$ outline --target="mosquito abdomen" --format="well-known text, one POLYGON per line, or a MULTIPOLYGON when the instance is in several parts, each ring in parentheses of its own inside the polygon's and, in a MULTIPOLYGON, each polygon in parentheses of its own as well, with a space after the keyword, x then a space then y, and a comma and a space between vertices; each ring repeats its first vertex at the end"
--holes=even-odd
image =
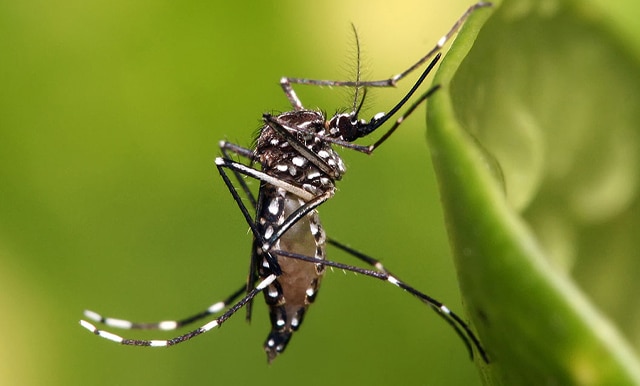
MULTIPOLYGON (((264 291, 265 300, 269 308, 272 329, 265 342, 264 346, 269 363, 280 353, 284 351, 293 333, 300 327, 308 307, 315 299, 324 270, 324 266, 320 264, 310 264, 304 261, 283 256, 278 256, 277 261, 283 273, 264 291)), ((280 237, 273 246, 272 250, 281 250, 296 254, 324 259, 326 236, 318 217, 317 211, 313 210, 297 222, 280 237)), ((259 225, 267 235, 272 231, 268 229, 275 229, 283 219, 288 217, 305 203, 303 199, 279 189, 266 185, 260 192, 263 196, 263 209, 259 215, 259 225), (280 213, 274 214, 276 207, 280 213), (274 202, 281 202, 281 205, 274 202)), ((267 259, 259 259, 261 265, 258 270, 261 277, 271 274, 267 259)), ((260 248, 256 244, 256 252, 260 248)))

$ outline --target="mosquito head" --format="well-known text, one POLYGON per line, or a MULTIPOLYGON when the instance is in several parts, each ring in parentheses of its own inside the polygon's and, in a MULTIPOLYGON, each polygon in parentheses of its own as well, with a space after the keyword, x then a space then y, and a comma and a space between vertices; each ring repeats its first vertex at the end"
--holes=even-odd
POLYGON ((339 113, 333 116, 327 123, 327 130, 330 136, 334 138, 350 142, 358 138, 358 128, 362 125, 367 123, 358 119, 355 112, 350 113, 339 113))
POLYGON ((327 123, 327 131, 331 137, 348 142, 352 142, 373 132, 387 120, 387 115, 383 112, 378 113, 368 122, 363 119, 359 119, 356 112, 352 112, 350 113, 340 113, 333 116, 327 123))
MULTIPOLYGON (((364 90, 365 93, 358 107, 352 113, 339 113, 333 116, 327 123, 326 128, 331 137, 348 142, 352 142, 359 138, 366 136, 373 132, 381 126, 397 113, 409 100, 417 90, 439 60, 442 54, 438 53, 430 63, 406 95, 393 107, 387 112, 381 112, 374 115, 368 122, 357 117, 363 104, 366 93, 366 87, 364 90)), ((438 84, 426 92, 419 100, 425 99, 439 88, 438 84)))

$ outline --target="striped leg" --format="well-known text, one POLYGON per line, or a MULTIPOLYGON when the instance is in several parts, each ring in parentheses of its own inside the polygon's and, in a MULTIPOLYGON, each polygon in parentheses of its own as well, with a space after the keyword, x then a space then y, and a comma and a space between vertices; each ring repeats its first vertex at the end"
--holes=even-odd
MULTIPOLYGON (((239 156, 243 157, 247 159, 252 163, 255 161, 255 158, 252 150, 226 141, 220 141, 219 146, 224 159, 231 160, 230 153, 233 153, 239 156)), ((255 197, 246 182, 243 178, 241 173, 233 171, 237 181, 245 195, 250 200, 251 206, 255 209, 257 206, 257 202, 255 197)))
POLYGON ((472 360, 474 356, 473 346, 478 351, 485 363, 490 363, 488 357, 479 340, 467 324, 462 319, 462 318, 452 311, 443 303, 427 295, 402 281, 383 267, 383 266, 378 260, 364 254, 331 239, 329 243, 365 262, 376 268, 376 270, 366 269, 341 263, 328 260, 322 260, 311 257, 280 250, 271 250, 271 252, 277 255, 284 256, 314 263, 318 263, 371 277, 388 282, 408 292, 429 306, 453 328, 465 344, 472 360))
POLYGON ((440 38, 435 46, 414 64, 406 70, 387 79, 371 81, 363 81, 359 80, 359 67, 356 81, 341 81, 286 77, 281 78, 280 84, 287 98, 295 110, 303 110, 303 105, 293 89, 292 84, 319 86, 342 87, 395 87, 398 81, 407 76, 436 55, 455 34, 473 12, 480 8, 491 7, 493 3, 480 1, 467 9, 444 36, 440 38))
POLYGON ((84 310, 84 316, 94 322, 100 323, 110 327, 124 329, 157 330, 162 330, 166 331, 175 330, 193 323, 197 321, 218 313, 225 309, 228 305, 232 304, 245 290, 244 284, 240 289, 236 291, 225 300, 215 303, 210 306, 205 310, 193 315, 177 320, 169 320, 154 322, 134 322, 117 318, 105 317, 91 310, 84 310))
MULTIPOLYGON (((224 314, 200 327, 185 334, 166 340, 147 340, 131 339, 125 338, 107 331, 98 329, 91 323, 84 320, 79 321, 81 325, 92 333, 108 340, 124 345, 160 347, 172 346, 184 342, 209 331, 212 329, 221 325, 258 294, 270 285, 276 279, 276 275, 270 275, 259 283, 255 288, 247 293, 242 299, 231 306, 224 314)), ((110 319, 110 326, 129 328, 126 324, 131 322, 124 321, 117 319, 110 319)), ((170 330, 176 328, 173 321, 149 324, 153 326, 166 327, 170 330)), ((96 316, 102 320, 98 314, 90 313, 91 316, 96 316)), ((211 308, 223 302, 214 304, 211 308)), ((241 291, 237 291, 238 296, 241 291)), ((244 286, 241 290, 244 291, 244 286)))

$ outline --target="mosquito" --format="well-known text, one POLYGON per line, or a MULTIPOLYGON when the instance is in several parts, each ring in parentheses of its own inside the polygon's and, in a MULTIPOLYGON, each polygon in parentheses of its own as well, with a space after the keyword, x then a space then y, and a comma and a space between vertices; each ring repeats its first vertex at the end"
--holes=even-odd
POLYGON ((221 155, 215 161, 219 173, 250 228, 253 236, 250 267, 247 281, 227 298, 194 315, 178 320, 142 323, 107 317, 88 310, 83 313, 87 319, 114 328, 160 330, 174 330, 219 313, 218 317, 189 332, 171 339, 155 340, 128 339, 96 327, 90 322, 81 319, 80 324, 94 334, 122 345, 165 347, 184 342, 220 326, 242 308, 246 307, 247 319, 251 318, 253 299, 262 292, 270 314, 271 330, 264 344, 269 364, 285 350, 294 332, 299 329, 308 308, 316 298, 326 266, 349 271, 388 282, 408 292, 430 307, 452 327, 465 344, 473 360, 475 350, 487 364, 488 357, 479 340, 464 320, 441 302, 410 286, 386 269, 381 262, 327 236, 316 209, 335 195, 335 183, 347 172, 344 163, 332 146, 336 145, 370 155, 386 141, 410 114, 440 87, 435 85, 419 96, 376 142, 367 146, 352 143, 376 131, 405 107, 441 58, 440 50, 455 34, 471 13, 492 3, 478 2, 470 7, 428 53, 406 70, 390 78, 376 81, 360 80, 359 45, 358 50, 358 71, 355 81, 337 81, 282 77, 280 84, 292 107, 291 111, 275 115, 263 114, 263 125, 252 149, 224 141, 220 142, 221 155), (293 89, 294 84, 318 86, 352 87, 356 90, 351 111, 327 117, 322 112, 305 108, 293 89), (427 62, 427 66, 405 96, 385 113, 378 113, 367 121, 358 117, 369 87, 391 87, 427 62), (370 265, 369 269, 327 260, 325 251, 327 243, 370 265), (259 180, 259 190, 256 198, 244 178, 259 180), (246 163, 235 161, 233 157, 246 159, 246 163), (248 208, 242 194, 248 200, 248 208))

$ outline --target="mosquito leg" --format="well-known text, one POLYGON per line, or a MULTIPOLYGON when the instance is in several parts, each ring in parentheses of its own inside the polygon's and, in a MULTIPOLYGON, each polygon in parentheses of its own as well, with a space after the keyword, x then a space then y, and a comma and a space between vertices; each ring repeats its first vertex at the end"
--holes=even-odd
MULTIPOLYGON (((241 164, 217 157, 216 162, 221 175, 249 225, 255 237, 262 242, 262 249, 267 252, 277 240, 298 221, 333 196, 334 192, 332 191, 326 193, 315 197, 306 191, 258 171, 241 164), (301 195, 296 193, 300 190, 307 196, 311 196, 306 200, 307 202, 291 214, 279 228, 268 240, 264 240, 264 236, 260 234, 255 227, 255 223, 241 199, 237 191, 231 183, 223 167, 227 167, 240 173, 245 174, 271 184, 282 188, 294 194, 301 195), (263 180, 264 177, 268 177, 268 181, 263 180), (288 189, 296 188, 293 192, 288 189), (276 181, 273 184, 271 180, 276 181)), ((304 199, 308 197, 300 197, 304 199)))
POLYGON ((331 238, 327 238, 327 243, 332 245, 355 257, 369 265, 376 268, 379 271, 384 273, 391 274, 383 265, 380 261, 356 250, 331 238))
POLYGON ((401 73, 394 76, 387 80, 371 82, 373 84, 368 84, 368 82, 364 82, 363 86, 375 87, 379 85, 384 87, 387 84, 394 86, 400 80, 412 72, 426 62, 437 52, 441 50, 444 46, 457 32, 471 14, 479 8, 490 7, 494 5, 490 2, 479 1, 468 8, 454 24, 448 32, 439 39, 437 43, 425 56, 420 59, 413 65, 401 73))
POLYGON ((292 84, 310 85, 317 86, 348 87, 395 87, 398 81, 405 77, 425 63, 444 47, 444 46, 457 32, 471 14, 478 9, 492 6, 492 3, 480 1, 468 8, 454 24, 447 33, 440 38, 435 46, 416 62, 406 70, 387 79, 368 81, 346 81, 324 80, 318 80, 303 78, 282 78, 280 83, 290 101, 296 110, 302 109, 302 105, 292 88, 292 84))
POLYGON ((166 340, 144 340, 124 338, 120 336, 107 331, 98 329, 91 323, 84 320, 79 321, 81 325, 92 333, 108 340, 124 345, 159 347, 163 347, 172 346, 184 342, 209 331, 216 327, 220 326, 240 309, 257 295, 274 282, 277 277, 274 273, 263 280, 253 289, 246 294, 243 298, 228 309, 224 314, 196 329, 185 334, 166 340))
MULTIPOLYGON (((428 305, 453 328, 465 344, 472 359, 474 356, 473 346, 476 348, 485 362, 489 363, 488 357, 479 340, 460 316, 451 311, 445 304, 421 292, 402 281, 395 276, 386 271, 371 270, 327 260, 319 259, 282 250, 270 250, 274 254, 333 267, 386 281, 410 293, 424 303, 428 305)), ((355 256, 366 262, 377 262, 377 260, 358 252, 355 256)), ((355 251, 347 247, 344 251, 355 251)), ((333 241, 333 245, 340 244, 333 241)))
POLYGON ((219 142, 219 147, 227 159, 229 151, 233 153, 248 159, 251 161, 254 161, 255 157, 253 150, 228 142, 223 140, 219 142))
POLYGON ((85 310, 84 313, 85 317, 95 322, 100 323, 113 328, 130 329, 157 330, 175 330, 207 317, 211 315, 219 313, 236 300, 246 289, 244 285, 224 300, 213 304, 203 311, 188 317, 178 320, 170 320, 155 322, 148 322, 142 323, 109 317, 105 317, 93 311, 85 310))
MULTIPOLYGON (((223 155, 225 159, 230 159, 229 152, 233 153, 248 159, 252 162, 254 161, 254 154, 252 150, 226 141, 220 141, 219 146, 223 155)), ((257 207, 257 201, 246 182, 240 173, 234 170, 233 172, 235 176, 237 181, 254 209, 257 207)))
POLYGON ((316 196, 303 189, 282 180, 269 175, 263 172, 240 163, 235 162, 228 159, 218 157, 214 160, 218 169, 222 174, 223 167, 231 170, 265 182, 276 187, 278 187, 301 198, 306 201, 312 200, 316 196))
POLYGON ((296 210, 286 218, 284 222, 272 236, 263 244, 262 249, 265 251, 269 251, 275 242, 282 237, 283 234, 287 231, 301 219, 316 208, 321 205, 334 195, 334 191, 331 191, 316 197, 312 200, 307 202, 296 210))
MULTIPOLYGON (((444 316, 439 309, 446 306, 440 302, 436 301, 439 305, 434 305, 432 301, 426 302, 435 309, 449 324, 453 326, 456 331, 461 338, 468 343, 467 336, 468 336, 477 348, 484 360, 488 362, 485 353, 474 334, 470 331, 464 322, 456 315, 449 311, 453 319, 450 319, 444 316), (466 333, 466 335, 461 334, 462 330, 459 330, 458 325, 461 325, 466 333), (459 323, 454 323, 455 320, 459 323)), ((385 268, 380 261, 359 251, 337 241, 329 238, 326 242, 342 250, 375 268, 388 276, 386 280, 395 284, 394 281, 389 279, 396 276, 385 268)), ((423 300, 421 296, 415 295, 423 300)), ((474 354, 471 352, 472 358, 474 354)), ((413 295, 413 291, 410 291, 413 295)), ((402 288, 400 285, 396 284, 402 288)))
MULTIPOLYGON (((228 167, 232 170, 238 170, 238 172, 245 174, 246 171, 253 171, 267 176, 266 174, 232 161, 221 158, 216 158, 216 162, 218 170, 224 182, 231 194, 234 200, 237 204, 247 223, 250 227, 255 238, 264 244, 264 238, 260 233, 257 228, 254 220, 251 216, 247 208, 244 204, 236 189, 225 172, 224 167, 228 167), (235 169, 240 166, 242 166, 241 170, 235 169)), ((276 258, 272 253, 267 252, 265 257, 276 275, 281 275, 282 272, 276 258)), ((255 178, 259 178, 249 174, 248 175, 255 178)))
MULTIPOLYGON (((441 310, 445 305, 438 301, 423 294, 422 296, 417 294, 418 290, 407 290, 428 304, 451 325, 466 343, 468 343, 467 336, 473 342, 485 362, 489 362, 486 354, 479 341, 470 329, 467 324, 463 322, 461 318, 451 311, 447 312, 451 315, 452 319, 445 317, 441 310), (467 335, 461 335, 461 331, 457 327, 459 324, 467 335)), ((388 276, 386 280, 395 283, 388 278, 393 278, 396 276, 386 269, 380 261, 374 258, 333 239, 327 239, 328 243, 342 250, 375 268, 388 276)), ((401 288, 405 288, 399 284, 395 284, 401 288)), ((473 358, 473 353, 471 350, 471 355, 473 358)))
POLYGON ((280 84, 287 98, 294 109, 294 110, 299 111, 304 109, 301 101, 292 87, 291 83, 299 83, 296 78, 281 77, 280 84))

